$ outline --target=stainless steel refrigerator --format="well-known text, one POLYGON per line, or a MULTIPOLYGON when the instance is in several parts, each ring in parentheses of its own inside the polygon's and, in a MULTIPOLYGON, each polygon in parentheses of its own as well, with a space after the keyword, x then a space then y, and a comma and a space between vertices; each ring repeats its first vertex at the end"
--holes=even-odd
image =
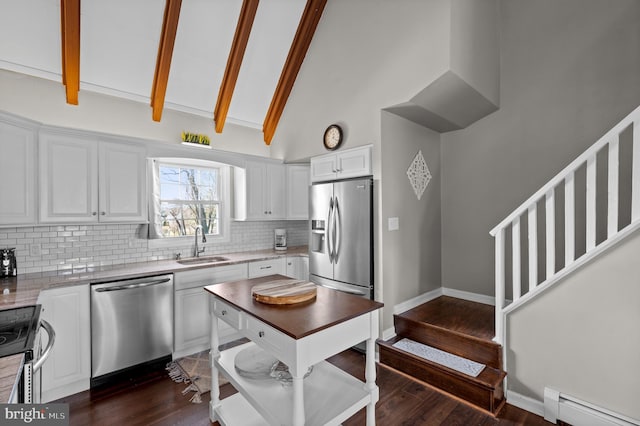
POLYGON ((356 295, 373 299, 373 212, 373 182, 371 178, 361 178, 348 180, 313 184, 310 188, 310 220, 309 257, 310 280, 320 285, 356 295))

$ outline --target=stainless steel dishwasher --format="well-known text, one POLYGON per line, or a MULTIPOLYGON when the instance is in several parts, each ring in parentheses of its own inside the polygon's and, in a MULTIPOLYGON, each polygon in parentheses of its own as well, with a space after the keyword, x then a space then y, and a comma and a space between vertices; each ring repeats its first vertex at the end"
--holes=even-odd
POLYGON ((163 275, 112 282, 95 283, 91 285, 91 328, 92 350, 92 379, 100 376, 170 355, 173 347, 173 275, 163 275))

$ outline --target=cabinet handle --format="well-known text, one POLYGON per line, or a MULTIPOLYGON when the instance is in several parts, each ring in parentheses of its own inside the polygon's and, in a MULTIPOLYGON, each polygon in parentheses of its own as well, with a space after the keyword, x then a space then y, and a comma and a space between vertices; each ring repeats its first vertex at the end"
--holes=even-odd
POLYGON ((106 212, 102 211, 104 212, 101 212, 101 215, 104 216, 106 215, 106 212))
POLYGON ((269 213, 266 211, 264 211, 265 216, 267 214, 269 213))
POLYGON ((270 265, 268 266, 263 266, 259 268, 262 270, 266 269, 270 269, 273 267, 270 265))
POLYGON ((272 211, 268 211, 268 214, 272 214, 272 211))
POLYGON ((265 334, 264 331, 259 331, 258 335, 260 338, 264 337, 265 334))
POLYGON ((227 315, 227 311, 226 310, 222 310, 221 313, 222 317, 223 316, 227 315))
POLYGON ((92 216, 96 216, 97 214, 97 212, 92 212, 92 216))
POLYGON ((288 262, 288 265, 291 266, 292 264, 292 262, 288 262))

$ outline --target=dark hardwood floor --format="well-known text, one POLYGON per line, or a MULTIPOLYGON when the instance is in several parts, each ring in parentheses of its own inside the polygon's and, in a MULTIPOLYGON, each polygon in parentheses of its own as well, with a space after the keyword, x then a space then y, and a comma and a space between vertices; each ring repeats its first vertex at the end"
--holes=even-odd
MULTIPOLYGON (((211 425, 208 416, 209 394, 204 395, 202 404, 191 404, 188 396, 181 394, 186 385, 172 382, 164 370, 160 370, 87 391, 56 401, 70 404, 70 426, 101 425, 139 426, 156 425, 211 425)), ((495 418, 382 365, 377 365, 377 382, 380 389, 380 399, 376 406, 377 425, 476 425, 480 426, 495 425, 540 425, 549 424, 540 417, 509 405, 495 418)), ((329 359, 329 361, 359 378, 364 378, 364 355, 353 350, 348 350, 329 359)), ((365 414, 362 410, 345 422, 345 426, 365 425, 365 414)), ((229 383, 221 387, 221 399, 236 392, 229 383)))

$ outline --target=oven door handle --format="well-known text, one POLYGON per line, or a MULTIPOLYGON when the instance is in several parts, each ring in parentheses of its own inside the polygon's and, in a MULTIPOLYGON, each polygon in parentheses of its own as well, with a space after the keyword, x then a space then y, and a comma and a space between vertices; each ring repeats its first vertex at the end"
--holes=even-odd
POLYGON ((54 344, 55 340, 55 332, 52 326, 47 322, 41 319, 40 327, 44 329, 47 333, 48 337, 48 342, 46 347, 40 356, 34 364, 32 368, 34 373, 40 369, 50 354, 54 344))

